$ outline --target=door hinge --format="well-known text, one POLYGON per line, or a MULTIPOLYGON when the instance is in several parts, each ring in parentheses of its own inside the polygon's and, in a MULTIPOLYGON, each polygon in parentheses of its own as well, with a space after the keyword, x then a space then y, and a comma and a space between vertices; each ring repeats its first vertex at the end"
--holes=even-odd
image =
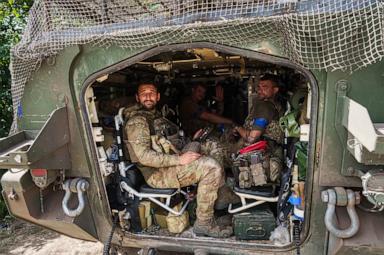
POLYGON ((318 149, 316 152, 315 158, 315 162, 316 166, 318 166, 320 161, 320 152, 318 149))

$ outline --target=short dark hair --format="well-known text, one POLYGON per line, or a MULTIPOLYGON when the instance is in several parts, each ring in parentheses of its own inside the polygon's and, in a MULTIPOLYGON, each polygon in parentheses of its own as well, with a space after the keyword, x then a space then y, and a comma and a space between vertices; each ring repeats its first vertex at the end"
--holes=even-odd
POLYGON ((137 87, 136 89, 136 93, 138 93, 140 86, 145 85, 153 85, 155 87, 156 91, 158 91, 158 87, 156 83, 152 81, 143 81, 145 82, 140 82, 137 87))
POLYGON ((276 87, 281 87, 281 79, 276 75, 268 73, 266 73, 261 76, 259 80, 261 81, 265 81, 267 80, 272 81, 273 85, 276 87))
POLYGON ((197 83, 193 83, 192 85, 192 89, 196 89, 197 87, 201 87, 205 89, 206 90, 207 90, 207 86, 203 83, 195 82, 197 83))

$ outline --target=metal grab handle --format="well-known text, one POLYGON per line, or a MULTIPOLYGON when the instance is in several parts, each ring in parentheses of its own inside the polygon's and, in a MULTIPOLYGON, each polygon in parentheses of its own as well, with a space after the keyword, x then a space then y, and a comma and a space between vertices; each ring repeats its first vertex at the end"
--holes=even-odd
POLYGON ((81 214, 83 210, 85 205, 84 196, 84 192, 88 189, 89 185, 89 184, 86 180, 78 178, 74 178, 76 179, 70 179, 65 181, 63 185, 63 189, 65 190, 65 194, 62 203, 62 207, 65 214, 71 217, 75 217, 81 214), (69 209, 68 204, 68 202, 71 196, 72 192, 77 194, 78 201, 78 205, 77 208, 73 209, 69 209))
POLYGON ((330 232, 334 235, 339 238, 349 238, 356 234, 359 229, 360 222, 357 214, 355 209, 355 205, 359 203, 359 195, 349 189, 346 190, 347 210, 351 223, 349 227, 343 230, 338 228, 335 224, 335 205, 344 205, 342 201, 343 201, 343 194, 341 198, 337 197, 335 189, 329 189, 322 192, 322 198, 323 202, 327 202, 327 209, 325 215, 324 221, 327 228, 329 232, 330 232))

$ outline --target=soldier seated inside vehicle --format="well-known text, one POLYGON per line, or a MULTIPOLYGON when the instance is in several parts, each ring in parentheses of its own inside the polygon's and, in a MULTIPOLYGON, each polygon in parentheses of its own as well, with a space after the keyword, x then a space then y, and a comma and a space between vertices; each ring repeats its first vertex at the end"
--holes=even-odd
MULTIPOLYGON (((281 146, 284 138, 284 134, 279 125, 279 120, 283 113, 283 107, 278 99, 280 89, 279 87, 280 81, 277 75, 265 74, 260 79, 257 89, 257 97, 252 103, 252 107, 247 117, 243 126, 235 126, 230 132, 239 138, 238 141, 229 138, 224 134, 220 138, 210 140, 217 140, 218 146, 223 151, 225 158, 225 163, 223 166, 231 167, 231 155, 236 153, 242 148, 261 140, 268 141, 267 151, 263 154, 263 169, 259 169, 264 173, 259 175, 265 181, 257 180, 254 186, 261 185, 267 183, 264 181, 277 182, 282 166, 283 155, 281 146), (268 179, 264 172, 268 173, 268 179)), ((205 96, 206 88, 200 84, 193 85, 191 96, 183 100, 180 111, 182 126, 184 129, 195 132, 213 123, 218 124, 233 124, 232 120, 210 112, 203 107, 201 103, 205 96)), ((221 87, 216 87, 216 91, 219 99, 223 97, 223 92, 221 87)), ((240 186, 245 187, 250 187, 251 183, 240 186)), ((250 178, 247 182, 253 182, 250 178)), ((218 108, 223 109, 223 105, 218 108)), ((245 180, 239 180, 241 183, 245 180)))
POLYGON ((232 233, 232 226, 220 226, 215 222, 214 215, 214 206, 218 195, 218 191, 224 184, 224 174, 222 166, 214 158, 192 151, 188 151, 179 153, 177 149, 163 134, 167 134, 166 130, 162 130, 166 125, 156 125, 162 117, 156 109, 156 105, 160 99, 160 95, 154 83, 143 83, 138 86, 136 97, 139 107, 137 111, 130 117, 125 126, 125 130, 127 139, 127 146, 132 162, 136 163, 143 175, 146 181, 151 187, 158 188, 177 188, 189 186, 198 182, 197 199, 197 206, 196 213, 197 219, 194 225, 194 232, 198 235, 205 235, 213 237, 229 237, 232 233))
POLYGON ((216 91, 215 99, 217 102, 217 109, 216 113, 208 110, 202 103, 205 98, 207 89, 205 85, 201 83, 197 83, 192 86, 191 95, 183 99, 180 107, 180 111, 181 123, 184 130, 188 136, 192 137, 198 130, 203 128, 209 125, 216 124, 228 124, 232 125, 233 121, 229 119, 222 116, 224 109, 224 96, 223 87, 218 84, 215 88, 215 93, 216 91))
MULTIPOLYGON (((252 59, 233 58, 211 55, 217 62, 201 60, 184 52, 175 55, 157 56, 130 66, 112 75, 106 81, 93 85, 99 115, 103 128, 104 140, 97 145, 105 149, 109 163, 115 167, 105 172, 104 180, 109 189, 108 195, 111 201, 123 191, 123 199, 111 204, 111 208, 117 208, 121 214, 136 212, 140 219, 129 218, 120 222, 122 229, 135 233, 139 232, 130 226, 129 221, 141 225, 142 231, 149 231, 155 235, 174 235, 189 236, 192 230, 197 236, 226 238, 234 234, 236 238, 259 239, 248 234, 239 234, 239 218, 245 211, 255 216, 261 211, 269 215, 266 224, 280 221, 286 223, 289 219, 291 205, 287 203, 290 187, 290 180, 295 180, 291 171, 295 165, 288 165, 289 160, 295 161, 295 147, 301 133, 296 131, 290 134, 281 121, 287 118, 287 114, 294 113, 293 120, 299 129, 301 124, 308 124, 308 119, 299 123, 299 118, 308 116, 302 107, 309 104, 304 102, 308 95, 307 79, 294 79, 303 75, 289 68, 271 65, 252 59), (160 194, 161 189, 176 189, 169 201, 160 199, 166 206, 177 212, 183 211, 178 215, 144 196, 151 194, 160 194), (176 59, 186 59, 184 63, 173 62, 168 72, 155 68, 158 63, 168 61, 172 56, 176 59), (179 223, 159 222, 164 215, 169 219, 186 217, 190 221, 179 224, 176 232, 171 228, 179 223), (134 195, 129 189, 115 191, 121 183, 119 175, 127 179, 127 184, 138 193, 134 195), (139 175, 139 181, 130 183, 131 174, 141 173, 145 181, 139 175), (120 162, 132 168, 121 173, 120 162), (130 200, 135 198, 138 202, 127 205, 130 200), (227 63, 229 69, 218 69, 227 63), (147 222, 148 218, 156 219, 156 222, 147 222), (284 218, 279 217, 285 207, 284 218), (202 68, 193 68, 197 62, 202 68), (121 118, 119 125, 115 123, 117 118, 121 118), (146 215, 151 209, 154 215, 146 215), (153 189, 141 189, 148 186, 153 189), (121 212, 121 206, 127 209, 121 212), (188 229, 190 223, 193 227, 188 229)), ((305 181, 305 171, 295 182, 305 181)), ((268 241, 270 233, 269 229, 263 239, 268 241)))
MULTIPOLYGON (((254 186, 265 184, 267 180, 273 182, 277 182, 282 168, 283 158, 283 153, 282 146, 284 138, 284 134, 279 124, 279 120, 283 115, 283 107, 278 99, 280 89, 279 87, 280 81, 277 76, 270 74, 266 74, 261 77, 257 89, 257 99, 252 103, 252 107, 247 117, 243 126, 237 126, 232 130, 241 137, 236 146, 232 147, 235 151, 249 145, 261 140, 267 140, 267 149, 263 156, 263 169, 259 169, 261 172, 259 176, 258 181, 254 180, 254 186), (270 175, 268 176, 264 176, 264 171, 270 175)), ((244 187, 248 187, 251 185, 246 183, 244 187)), ((243 183, 244 180, 240 178, 239 182, 243 183)))

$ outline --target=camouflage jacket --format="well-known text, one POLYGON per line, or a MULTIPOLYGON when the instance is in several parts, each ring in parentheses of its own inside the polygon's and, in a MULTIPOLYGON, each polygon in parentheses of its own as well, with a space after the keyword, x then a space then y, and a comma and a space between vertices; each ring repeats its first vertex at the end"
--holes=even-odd
POLYGON ((284 133, 279 124, 279 120, 282 115, 282 107, 276 102, 272 100, 256 100, 253 104, 253 106, 249 114, 244 123, 244 128, 251 130, 259 130, 263 132, 262 135, 267 138, 272 140, 282 145, 284 137, 284 133), (264 118, 267 122, 267 127, 261 127, 254 124, 254 120, 258 118, 264 118))
POLYGON ((155 170, 159 168, 169 167, 179 165, 179 156, 176 154, 170 154, 170 151, 164 151, 164 144, 158 144, 159 139, 163 141, 167 144, 171 146, 169 142, 156 131, 156 127, 153 126, 157 119, 161 119, 161 115, 156 111, 147 111, 143 109, 139 109, 133 113, 132 113, 125 126, 124 130, 127 138, 126 143, 129 153, 132 162, 137 164, 143 174, 146 181, 155 170))

